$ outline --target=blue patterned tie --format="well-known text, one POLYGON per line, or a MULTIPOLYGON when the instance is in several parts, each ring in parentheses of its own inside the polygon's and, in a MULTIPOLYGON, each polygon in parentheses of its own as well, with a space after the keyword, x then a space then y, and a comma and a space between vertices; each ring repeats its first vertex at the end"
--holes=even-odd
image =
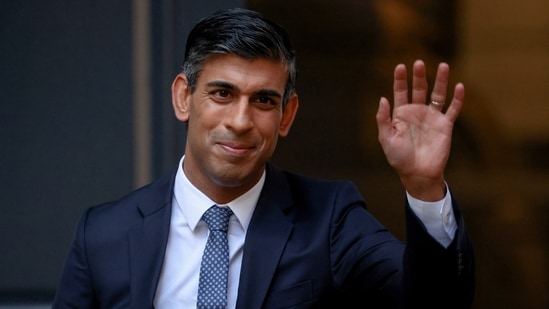
POLYGON ((228 272, 229 252, 227 234, 229 220, 233 212, 227 207, 221 207, 214 205, 204 213, 203 219, 209 227, 210 231, 202 259, 200 270, 199 284, 197 306, 198 309, 223 309, 227 308, 227 292, 228 272))

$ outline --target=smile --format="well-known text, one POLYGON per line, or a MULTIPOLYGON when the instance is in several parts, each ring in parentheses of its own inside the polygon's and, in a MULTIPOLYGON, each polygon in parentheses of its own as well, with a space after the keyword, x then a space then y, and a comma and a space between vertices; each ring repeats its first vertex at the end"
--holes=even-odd
POLYGON ((218 143, 221 149, 222 149, 227 153, 233 156, 244 156, 251 152, 254 147, 244 145, 227 143, 218 143))

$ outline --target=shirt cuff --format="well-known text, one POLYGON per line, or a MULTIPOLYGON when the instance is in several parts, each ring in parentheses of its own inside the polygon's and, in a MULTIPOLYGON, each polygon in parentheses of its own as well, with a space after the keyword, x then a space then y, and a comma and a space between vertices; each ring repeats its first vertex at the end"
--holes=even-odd
POLYGON ((457 224, 454 216, 451 196, 447 185, 445 197, 442 200, 434 202, 428 202, 419 200, 413 197, 407 192, 406 193, 409 204, 411 209, 424 225, 429 234, 442 245, 446 248, 450 245, 454 238, 457 228, 457 224))

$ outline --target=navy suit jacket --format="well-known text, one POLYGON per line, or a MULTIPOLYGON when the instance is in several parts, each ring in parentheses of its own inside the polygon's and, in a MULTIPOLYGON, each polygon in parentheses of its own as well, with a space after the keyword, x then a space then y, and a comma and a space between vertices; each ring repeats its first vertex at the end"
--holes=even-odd
MULTIPOLYGON (((422 224, 406 205, 407 239, 406 245, 391 234, 368 212, 363 198, 352 183, 344 181, 319 180, 289 173, 268 165, 265 184, 249 226, 244 247, 237 303, 237 308, 248 309, 263 308, 396 308, 404 306, 415 308, 468 308, 472 301, 474 286, 473 254, 460 211, 454 200, 454 212, 459 227, 453 243, 446 249, 439 245, 425 230, 422 224)), ((74 241, 67 257, 52 308, 152 308, 165 253, 169 230, 175 172, 116 201, 90 208, 81 218, 76 231, 74 241)))

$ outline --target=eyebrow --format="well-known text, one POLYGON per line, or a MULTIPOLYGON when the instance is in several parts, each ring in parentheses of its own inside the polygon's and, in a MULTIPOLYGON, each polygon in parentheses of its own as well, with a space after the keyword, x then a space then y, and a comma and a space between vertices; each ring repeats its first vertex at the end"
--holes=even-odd
POLYGON ((264 96, 274 97, 278 98, 282 98, 282 96, 278 91, 269 89, 261 89, 255 93, 255 95, 264 96))
POLYGON ((206 87, 216 87, 229 89, 233 90, 238 88, 233 84, 223 81, 219 81, 215 80, 217 81, 213 81, 206 84, 206 87))
MULTIPOLYGON (((216 87, 223 88, 231 90, 239 90, 239 88, 233 84, 228 82, 216 80, 210 82, 206 84, 206 87, 216 87)), ((282 94, 279 92, 275 90, 271 89, 261 89, 253 93, 256 96, 267 96, 279 98, 282 98, 282 94)))

